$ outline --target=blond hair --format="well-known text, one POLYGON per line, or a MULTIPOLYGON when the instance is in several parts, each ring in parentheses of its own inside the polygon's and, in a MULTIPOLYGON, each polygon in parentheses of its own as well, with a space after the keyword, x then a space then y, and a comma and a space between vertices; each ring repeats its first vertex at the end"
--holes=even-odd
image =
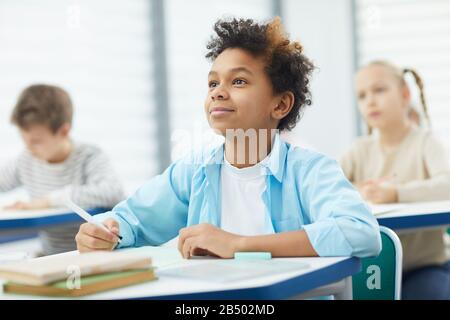
MULTIPOLYGON (((412 75, 419 90, 420 98, 424 117, 429 126, 431 126, 431 123, 428 112, 428 108, 425 97, 424 92, 424 86, 422 78, 419 75, 415 69, 409 68, 400 68, 389 62, 384 60, 375 60, 366 65, 366 67, 371 66, 380 66, 384 67, 390 71, 395 78, 397 78, 402 86, 408 86, 404 76, 408 73, 412 75)), ((372 131, 372 128, 368 125, 368 129, 369 135, 372 131)))

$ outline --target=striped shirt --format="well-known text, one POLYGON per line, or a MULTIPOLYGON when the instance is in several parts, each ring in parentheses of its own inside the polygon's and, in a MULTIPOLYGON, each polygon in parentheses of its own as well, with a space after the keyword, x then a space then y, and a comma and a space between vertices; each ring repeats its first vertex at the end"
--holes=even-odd
MULTIPOLYGON (((52 207, 64 206, 63 200, 68 196, 76 203, 85 208, 100 207, 112 207, 125 198, 122 187, 106 155, 97 147, 91 145, 74 143, 72 152, 64 162, 55 164, 38 159, 27 151, 22 152, 19 157, 0 170, 0 192, 6 192, 22 186, 32 199, 45 197, 49 199, 52 207)), ((44 254, 53 254, 77 249, 74 238, 78 230, 80 223, 65 226, 46 229, 39 232, 44 254)))

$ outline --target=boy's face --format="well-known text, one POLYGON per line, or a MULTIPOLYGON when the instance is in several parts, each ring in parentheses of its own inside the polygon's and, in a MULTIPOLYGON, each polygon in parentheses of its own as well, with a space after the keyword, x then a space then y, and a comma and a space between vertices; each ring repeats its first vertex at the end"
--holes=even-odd
POLYGON ((224 50, 215 60, 208 75, 208 93, 205 103, 205 113, 210 126, 225 136, 225 129, 273 129, 277 128, 279 120, 272 117, 272 112, 281 98, 274 96, 272 85, 270 79, 264 71, 265 65, 263 58, 256 58, 246 51, 238 48, 224 50))
POLYGON ((23 139, 28 150, 37 158, 46 161, 52 161, 61 151, 62 147, 67 140, 70 126, 65 124, 55 133, 54 133, 47 127, 43 125, 34 125, 29 128, 25 129, 20 128, 20 132, 23 139))

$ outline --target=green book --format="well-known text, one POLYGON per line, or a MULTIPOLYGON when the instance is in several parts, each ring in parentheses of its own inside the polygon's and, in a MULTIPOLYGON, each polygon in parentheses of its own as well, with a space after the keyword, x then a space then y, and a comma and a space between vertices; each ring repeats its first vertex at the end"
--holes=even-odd
POLYGON ((9 281, 2 286, 5 293, 50 296, 73 297, 83 296, 95 293, 145 282, 157 279, 152 268, 148 269, 142 269, 118 272, 114 272, 85 276, 80 277, 79 288, 69 288, 66 280, 57 281, 46 285, 28 285, 9 281))

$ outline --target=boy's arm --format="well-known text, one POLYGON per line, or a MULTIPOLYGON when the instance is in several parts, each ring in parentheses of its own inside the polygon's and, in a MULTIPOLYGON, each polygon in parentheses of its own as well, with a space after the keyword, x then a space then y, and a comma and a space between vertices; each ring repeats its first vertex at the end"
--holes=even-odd
POLYGON ((271 252, 273 257, 297 257, 318 256, 317 252, 314 249, 305 231, 303 229, 298 231, 294 231, 278 233, 270 235, 243 237, 241 239, 238 243, 236 251, 264 251, 271 252))
POLYGON ((12 190, 21 186, 21 183, 18 172, 18 160, 14 160, 16 161, 12 161, 5 166, 0 169, 0 192, 6 192, 12 190))
POLYGON ((68 186, 60 190, 53 192, 48 195, 49 205, 55 207, 65 205, 64 200, 69 196, 74 202, 83 207, 98 207, 111 208, 125 198, 121 183, 117 177, 109 160, 103 152, 98 152, 91 155, 86 161, 83 172, 86 177, 85 184, 68 186))
POLYGON ((318 256, 307 236, 306 232, 302 230, 297 231, 285 232, 275 234, 258 236, 242 236, 230 233, 223 230, 210 224, 200 224, 189 227, 180 230, 180 235, 178 244, 178 248, 183 257, 188 258, 195 255, 211 254, 223 258, 233 258, 235 252, 271 252, 272 256, 277 257, 290 257, 313 256, 318 256))
POLYGON ((191 183, 192 166, 181 161, 177 161, 170 166, 161 174, 151 179, 141 187, 131 196, 127 199, 121 202, 109 212, 94 216, 95 220, 102 222, 109 218, 116 220, 119 224, 119 231, 123 239, 118 247, 124 247, 148 245, 159 245, 164 243, 177 236, 179 230, 187 225, 187 220, 191 183))
POLYGON ((322 156, 310 160, 308 164, 299 168, 298 184, 299 193, 303 210, 311 224, 303 225, 303 229, 306 233, 315 251, 321 256, 346 256, 350 255, 362 257, 378 255, 381 247, 381 240, 379 232, 379 226, 366 203, 362 199, 360 195, 346 178, 336 161, 322 156))

